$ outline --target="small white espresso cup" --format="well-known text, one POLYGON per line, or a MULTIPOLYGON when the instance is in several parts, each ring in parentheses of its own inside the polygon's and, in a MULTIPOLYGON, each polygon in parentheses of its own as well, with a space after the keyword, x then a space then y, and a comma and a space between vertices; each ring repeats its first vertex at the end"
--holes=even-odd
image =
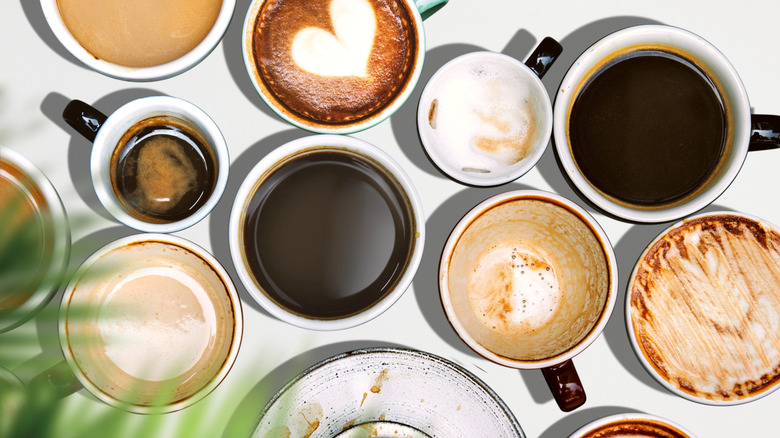
POLYGON ((377 147, 359 139, 337 135, 314 135, 286 143, 265 156, 250 172, 238 190, 231 213, 229 228, 229 242, 231 255, 239 277, 249 293, 261 306, 278 319, 299 327, 317 330, 337 330, 357 326, 378 316, 399 299, 411 283, 421 260, 425 238, 425 225, 421 201, 410 179, 397 162, 377 147), (308 191, 316 191, 317 196, 306 195, 308 191), (295 199, 307 199, 302 204, 295 199), (374 217, 374 212, 384 213, 374 217))
MULTIPOLYGON (((679 28, 663 25, 642 25, 624 29, 608 35, 591 46, 575 61, 566 74, 555 96, 553 134, 555 149, 563 173, 583 196, 604 212, 621 219, 633 222, 655 223, 679 219, 707 206, 722 194, 736 177, 749 150, 772 147, 765 145, 756 145, 755 140, 756 131, 752 131, 751 122, 756 123, 775 116, 752 116, 747 94, 740 78, 734 68, 724 55, 708 42, 699 36, 679 28), (637 205, 619 199, 598 188, 584 176, 574 157, 569 129, 569 122, 572 109, 580 91, 587 86, 589 80, 612 66, 610 62, 626 53, 646 48, 650 50, 671 51, 706 73, 716 89, 724 108, 726 132, 722 151, 712 171, 700 181, 699 186, 677 200, 649 205, 637 205)), ((642 158, 640 154, 635 165, 642 166, 642 158)))
POLYGON ((163 64, 146 67, 128 67, 98 58, 85 49, 74 37, 65 25, 56 0, 41 0, 41 6, 44 16, 52 31, 59 41, 71 54, 88 67, 107 76, 130 81, 148 81, 164 79, 177 75, 195 66, 213 51, 222 39, 232 18, 236 4, 236 0, 223 0, 218 16, 214 24, 203 40, 190 51, 179 58, 163 64))
POLYGON ((100 111, 81 101, 73 100, 68 104, 63 112, 63 117, 68 124, 93 143, 90 164, 93 186, 100 201, 113 217, 128 226, 141 231, 163 233, 178 231, 193 225, 206 217, 218 202, 226 186, 229 170, 229 158, 227 145, 216 123, 202 110, 190 102, 178 98, 166 96, 152 96, 138 99, 125 104, 109 116, 103 115, 100 111), (112 181, 111 168, 116 160, 126 133, 144 121, 161 117, 176 121, 187 131, 199 137, 205 152, 213 163, 214 182, 213 187, 204 202, 197 201, 198 208, 192 210, 188 216, 171 221, 146 220, 132 214, 119 198, 112 181))

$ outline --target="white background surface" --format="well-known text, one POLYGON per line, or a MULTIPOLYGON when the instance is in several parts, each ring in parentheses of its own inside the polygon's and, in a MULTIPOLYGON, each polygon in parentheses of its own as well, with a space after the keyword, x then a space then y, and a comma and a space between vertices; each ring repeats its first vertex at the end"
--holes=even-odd
MULTIPOLYGON (((463 365, 495 389, 513 411, 528 437, 562 438, 589 421, 613 413, 639 410, 676 421, 700 437, 774 437, 780 396, 776 393, 743 406, 713 407, 690 402, 669 393, 654 381, 636 359, 625 334, 623 309, 626 278, 645 245, 667 225, 630 225, 593 212, 615 247, 621 277, 617 307, 603 335, 574 360, 589 398, 585 406, 570 414, 562 413, 552 399, 539 370, 521 371, 500 367, 477 356, 462 343, 448 324, 439 303, 436 273, 440 251, 451 228, 470 208, 491 195, 519 187, 554 191, 583 205, 562 178, 550 147, 536 167, 514 184, 488 189, 468 188, 443 177, 425 157, 416 133, 415 112, 422 86, 438 67, 457 55, 476 50, 501 51, 523 60, 543 37, 552 36, 562 43, 565 51, 542 81, 552 93, 577 55, 603 35, 626 26, 658 22, 682 27, 707 39, 724 53, 742 77, 755 113, 780 113, 780 58, 777 54, 780 1, 660 0, 649 2, 617 0, 574 0, 542 1, 501 0, 479 1, 454 0, 425 22, 428 49, 421 82, 408 102, 391 119, 355 135, 384 149, 403 166, 419 190, 428 221, 424 257, 413 285, 389 311, 361 327, 337 332, 314 332, 293 327, 268 316, 242 290, 245 330, 241 352, 229 377, 208 399, 219 400, 228 411, 259 412, 272 393, 303 369, 331 355, 361 347, 399 345, 431 352, 463 365)), ((229 184, 221 202, 206 220, 177 234, 206 247, 234 274, 227 244, 227 224, 233 197, 247 172, 267 152, 289 140, 310 134, 288 125, 271 113, 252 89, 241 58, 240 35, 249 0, 240 0, 224 41, 204 61, 188 72, 167 80, 145 83, 131 83, 105 77, 78 64, 53 37, 35 0, 1 0, 0 15, 0 141, 30 159, 48 176, 63 199, 73 222, 74 265, 102 245, 133 231, 115 222, 99 204, 89 178, 89 143, 65 125, 59 116, 68 99, 80 98, 107 114, 133 98, 163 93, 189 100, 204 109, 217 123, 227 140, 232 160, 229 184)), ((733 209, 780 224, 780 204, 776 199, 780 150, 750 154, 734 184, 709 209, 733 209)), ((37 371, 29 369, 35 357, 48 354, 55 363, 56 345, 21 352, 17 362, 2 364, 25 380, 37 371)), ((84 390, 66 400, 74 406, 100 405, 84 390)), ((33 321, 16 330, 35 332, 46 327, 33 321)), ((173 428, 182 412, 165 418, 173 428)), ((235 416, 211 419, 226 424, 235 416)), ((46 311, 59 304, 56 297, 46 311)))

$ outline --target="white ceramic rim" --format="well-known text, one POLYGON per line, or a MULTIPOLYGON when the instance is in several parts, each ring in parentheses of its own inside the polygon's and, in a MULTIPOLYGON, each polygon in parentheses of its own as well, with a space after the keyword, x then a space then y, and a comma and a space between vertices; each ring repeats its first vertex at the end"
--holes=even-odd
POLYGON ((691 401, 706 405, 717 406, 729 406, 743 404, 765 397, 780 388, 780 381, 775 382, 773 386, 755 395, 734 400, 721 401, 702 398, 697 397, 680 390, 672 385, 658 373, 644 355, 643 351, 637 342, 632 320, 630 292, 640 263, 656 243, 672 230, 681 226, 690 221, 709 216, 717 216, 722 215, 742 217, 764 224, 775 230, 780 230, 773 224, 763 219, 747 214, 731 211, 713 211, 688 217, 673 224, 664 230, 649 243, 637 260, 628 279, 626 293, 625 310, 625 319, 628 336, 635 355, 646 370, 656 381, 672 393, 691 401))
POLYGON ((329 125, 299 120, 278 107, 274 99, 266 95, 258 77, 252 45, 255 22, 261 7, 266 0, 252 0, 247 13, 242 31, 242 51, 245 68, 256 92, 273 112, 286 121, 295 126, 314 133, 329 134, 349 134, 361 131, 377 125, 391 116, 405 103, 414 90, 420 77, 423 67, 426 49, 426 41, 422 18, 416 4, 411 0, 401 0, 406 4, 417 30, 417 49, 415 66, 401 93, 397 95, 390 105, 366 119, 349 125, 329 125))
POLYGON ((126 225, 140 231, 160 233, 167 233, 182 230, 197 223, 207 216, 219 201, 227 184, 230 162, 227 144, 217 125, 205 112, 195 105, 182 99, 168 96, 154 96, 137 99, 124 105, 111 114, 99 129, 94 141, 90 161, 90 165, 93 185, 99 200, 114 218, 126 225), (130 215, 120 203, 113 190, 109 172, 111 156, 123 134, 138 121, 157 115, 166 115, 179 118, 193 125, 209 144, 215 156, 217 177, 214 188, 207 202, 196 211, 186 218, 171 223, 152 223, 143 221, 130 215))
POLYGON ((235 286, 226 270, 213 255, 195 243, 174 235, 154 233, 143 233, 120 238, 102 247, 83 262, 70 281, 64 292, 60 305, 58 330, 61 350, 71 370, 81 385, 97 398, 108 405, 130 412, 142 414, 154 414, 174 412, 185 408, 201 400, 214 390, 225 378, 236 360, 243 337, 243 312, 239 296, 235 286), (147 241, 157 241, 172 244, 187 249, 209 264, 217 273, 222 280, 232 306, 234 321, 233 342, 222 366, 209 382, 193 395, 180 401, 163 406, 140 406, 118 400, 106 394, 85 377, 78 366, 68 344, 66 328, 66 319, 70 300, 78 283, 88 268, 97 262, 106 254, 120 247, 137 242, 147 241))
POLYGON ((421 94, 417 111, 417 126, 421 142, 427 154, 440 170, 453 179, 464 184, 475 186, 495 186, 508 183, 521 177, 533 168, 544 153, 550 141, 553 125, 553 116, 552 105, 547 90, 538 75, 521 61, 502 53, 489 51, 477 51, 461 55, 449 61, 436 71, 427 83, 421 94), (423 104, 428 101, 432 86, 442 76, 459 63, 468 61, 472 58, 479 58, 481 57, 490 57, 511 63, 520 68, 535 86, 536 90, 535 95, 543 96, 545 111, 544 137, 542 145, 535 145, 536 151, 521 161, 525 164, 516 167, 513 171, 494 177, 480 178, 454 168, 447 163, 440 155, 437 149, 431 145, 432 140, 421 127, 428 123, 428 108, 423 108, 423 104))
POLYGON ((400 165, 395 162, 392 157, 374 145, 354 137, 320 134, 297 139, 280 146, 261 159, 249 173, 238 189, 230 215, 229 232, 229 245, 232 258, 239 278, 250 295, 266 310, 278 319, 299 327, 314 330, 339 330, 353 327, 365 323, 378 316, 394 304, 411 284, 422 257, 425 240, 425 223, 421 200, 411 180, 400 165), (354 315, 336 319, 315 319, 294 314, 284 309, 271 300, 255 283, 254 277, 247 267, 241 239, 244 218, 242 211, 255 192, 261 177, 279 161, 303 151, 321 146, 347 149, 375 160, 394 177, 405 192, 412 207, 416 234, 412 253, 406 269, 394 289, 370 307, 354 315))
POLYGON ((654 223, 676 220, 702 209, 720 196, 737 176, 748 152, 751 112, 747 94, 743 84, 735 69, 725 56, 711 44, 699 36, 680 28, 663 25, 641 25, 624 29, 611 34, 598 41, 581 54, 567 72, 555 96, 553 132, 556 153, 567 177, 571 180, 580 192, 597 206, 612 215, 635 222, 654 223), (729 155, 718 177, 691 199, 673 206, 659 209, 639 209, 617 204, 593 188, 579 171, 569 151, 567 136, 567 119, 570 101, 581 80, 593 66, 610 54, 628 46, 657 43, 690 51, 711 69, 729 96, 729 101, 733 110, 733 142, 729 155), (695 51, 688 48, 696 46, 695 51))
POLYGON ((539 369, 562 363, 572 358, 584 350, 600 335, 610 318, 616 302, 618 283, 617 263, 613 248, 606 234, 598 223, 588 212, 572 201, 554 193, 536 190, 515 190, 502 193, 489 198, 472 208, 454 227, 443 248, 439 266, 439 290, 441 300, 447 319, 461 339, 476 352, 487 359, 504 366, 521 369, 539 369), (469 333, 458 319, 450 299, 450 292, 448 286, 449 262, 461 235, 475 219, 489 209, 508 200, 523 199, 525 198, 538 199, 550 199, 572 211, 586 223, 601 243, 608 266, 609 288, 607 299, 598 321, 588 334, 573 347, 551 358, 526 361, 507 358, 494 353, 477 342, 469 333))
POLYGON ((3 320, 10 321, 10 324, 0 328, 0 332, 8 331, 22 324, 47 304, 64 283, 66 270, 69 262, 71 246, 71 237, 69 224, 65 208, 59 195, 49 179, 31 162, 21 154, 7 147, 0 146, 0 160, 6 161, 23 171, 41 192, 51 214, 53 239, 52 256, 48 271, 45 273, 40 286, 33 295, 18 308, 3 316, 3 320))
POLYGON ((71 54, 88 67, 107 76, 128 81, 150 81, 168 78, 179 74, 193 67, 208 56, 220 42, 228 28, 235 10, 236 0, 222 0, 222 5, 214 25, 204 39, 194 48, 189 52, 177 59, 161 65, 146 67, 128 67, 98 59, 81 46, 66 27, 59 12, 56 0, 41 0, 41 7, 45 18, 55 36, 60 42, 71 54))
POLYGON ((271 398, 263 409, 256 422, 253 437, 256 432, 263 417, 269 412, 273 405, 298 383, 307 379, 309 375, 329 366, 332 366, 340 361, 353 359, 363 362, 377 357, 381 360, 383 356, 406 356, 427 362, 438 363, 452 371, 455 375, 472 384, 489 396, 506 415, 512 424, 512 428, 516 430, 521 438, 526 437, 518 421, 511 410, 493 389, 465 368, 451 361, 427 352, 407 348, 389 347, 371 347, 338 354, 314 364, 291 380, 271 398))
POLYGON ((697 438, 691 432, 678 424, 669 420, 655 415, 643 413, 624 413, 611 415, 595 420, 585 425, 571 434, 568 438, 580 438, 594 429, 608 424, 626 421, 637 420, 647 420, 654 421, 668 425, 677 429, 681 432, 685 434, 690 438, 697 438))

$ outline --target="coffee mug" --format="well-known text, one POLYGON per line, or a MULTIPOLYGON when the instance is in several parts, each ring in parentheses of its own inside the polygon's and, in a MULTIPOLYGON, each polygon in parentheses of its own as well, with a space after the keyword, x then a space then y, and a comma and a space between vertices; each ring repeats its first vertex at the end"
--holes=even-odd
POLYGON ((351 133, 366 129, 389 117, 403 104, 412 92, 421 73, 425 51, 425 37, 422 21, 445 4, 447 0, 301 0, 282 2, 278 0, 254 0, 249 7, 243 30, 243 52, 246 69, 258 93, 268 106, 283 119, 300 128, 321 133, 351 133))
POLYGON ((574 63, 565 76, 556 94, 554 108, 554 140, 556 153, 564 174, 581 194, 599 209, 618 218, 635 222, 662 222, 682 218, 708 205, 724 192, 737 175, 749 149, 777 148, 780 118, 773 116, 751 116, 747 93, 736 71, 723 54, 701 37, 679 28, 661 25, 642 25, 628 28, 606 36, 586 50, 574 63))
POLYGON ((132 81, 146 81, 163 79, 177 75, 195 66, 213 50, 221 40, 231 20, 236 4, 236 0, 177 0, 163 5, 153 0, 127 2, 119 0, 104 1, 96 0, 41 0, 41 7, 45 18, 55 36, 71 54, 88 67, 107 76, 132 81))
POLYGON ((629 338, 639 361, 658 382, 673 393, 692 401, 712 405, 731 405, 749 402, 767 395, 780 387, 780 337, 777 330, 777 323, 780 312, 780 293, 777 288, 777 280, 780 276, 780 230, 768 222, 752 216, 731 212, 713 212, 688 218, 671 226, 650 243, 638 260, 629 279, 625 311, 629 338))
POLYGON ((0 333, 17 328, 46 305, 61 287, 70 256, 71 239, 69 224, 65 210, 57 191, 43 173, 25 157, 9 148, 0 145, 0 333))
POLYGON ((108 117, 86 103, 76 100, 71 101, 63 111, 63 117, 68 124, 93 143, 90 165, 93 185, 100 201, 113 217, 126 225, 141 231, 154 232, 174 232, 188 227, 205 218, 218 202, 227 183, 229 168, 229 157, 226 142, 215 122, 198 107, 184 100, 167 96, 155 96, 138 99, 125 104, 108 117))
POLYGON ((34 384, 53 384, 62 397, 83 387, 100 400, 114 407, 136 413, 164 413, 183 409, 208 395, 225 378, 237 356, 243 332, 243 316, 237 292, 226 271, 212 255, 193 243, 173 235, 144 233, 119 239, 98 250, 82 264, 66 288, 60 306, 59 335, 61 348, 66 360, 34 379, 34 384))
POLYGON ((307 329, 334 330, 356 326, 376 317, 398 300, 412 280, 421 259, 425 238, 423 213, 419 196, 402 168, 387 154, 375 146, 353 137, 331 135, 314 135, 284 144, 265 156, 249 173, 239 189, 231 211, 229 237, 231 255, 240 279, 252 297, 271 314, 283 321, 307 329))
POLYGON ((433 75, 422 92, 417 113, 417 125, 424 151, 441 171, 456 181, 474 186, 492 186, 511 182, 528 172, 544 153, 551 136, 553 113, 549 97, 541 79, 562 50, 560 44, 547 36, 524 63, 501 53, 482 51, 462 55, 448 62, 433 75))
POLYGON ((582 427, 569 436, 569 438, 696 438, 693 434, 681 426, 661 417, 655 415, 640 413, 627 413, 612 415, 598 419, 582 427))
POLYGON ((618 278, 614 252, 603 230, 585 210, 559 195, 542 191, 519 190, 506 192, 487 199, 468 212, 453 229, 443 249, 439 270, 439 290, 447 319, 464 342, 478 354, 498 364, 519 369, 541 369, 560 408, 567 412, 585 403, 585 394, 571 359, 594 341, 604 328, 614 308, 618 278))

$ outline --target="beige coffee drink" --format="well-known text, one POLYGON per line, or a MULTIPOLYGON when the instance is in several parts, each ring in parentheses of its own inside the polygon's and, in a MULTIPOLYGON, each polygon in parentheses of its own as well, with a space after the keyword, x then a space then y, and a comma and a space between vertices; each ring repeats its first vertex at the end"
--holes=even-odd
POLYGON ((415 19, 406 2, 399 0, 268 0, 255 2, 256 10, 250 10, 245 44, 249 52, 248 67, 263 98, 278 112, 298 123, 313 128, 324 126, 344 126, 371 119, 395 101, 408 87, 417 63, 418 39, 415 19))
POLYGON ((775 388, 780 378, 780 294, 777 287, 780 282, 780 233, 768 224, 746 216, 724 213, 697 217, 683 222, 660 236, 639 260, 629 284, 629 329, 641 357, 670 388, 690 398, 712 403, 737 403, 757 397, 775 388))
POLYGON ((150 238, 136 240, 103 253, 80 273, 71 293, 64 298, 65 312, 62 325, 64 334, 63 349, 79 370, 81 382, 105 401, 144 408, 166 407, 184 404, 208 387, 216 385, 226 372, 237 351, 241 334, 240 309, 235 307, 237 299, 226 285, 224 277, 211 263, 183 246, 150 238))
POLYGON ((177 59, 188 53, 204 39, 214 26, 222 6, 223 0, 57 0, 57 5, 65 25, 80 45, 96 58, 127 67, 147 67, 161 65, 177 59))

